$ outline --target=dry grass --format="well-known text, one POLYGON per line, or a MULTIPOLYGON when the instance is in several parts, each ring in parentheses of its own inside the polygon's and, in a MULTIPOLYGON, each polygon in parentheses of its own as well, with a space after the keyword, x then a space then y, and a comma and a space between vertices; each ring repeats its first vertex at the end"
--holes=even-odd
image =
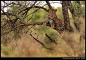
MULTIPOLYGON (((6 46, 5 47, 2 43, 1 46, 2 44, 1 49, 1 57, 69 57, 67 55, 59 52, 55 50, 50 51, 50 50, 45 49, 42 45, 37 42, 29 35, 23 35, 21 39, 15 40, 17 41, 13 40, 9 43, 11 44, 9 44, 6 46), (12 51, 13 49, 13 53, 12 51), (3 47, 4 47, 4 48, 3 49, 3 47), (6 53, 7 53, 7 54, 6 55, 6 53)), ((42 40, 42 39, 41 38, 41 40, 42 40)))
MULTIPOLYGON (((27 34, 23 34, 21 38, 22 39, 16 39, 18 40, 13 39, 9 44, 8 42, 6 47, 2 42, 4 41, 3 37, 1 37, 1 57, 78 57, 78 56, 77 52, 75 55, 73 49, 71 49, 71 47, 63 40, 67 38, 64 37, 66 36, 70 37, 67 35, 63 35, 62 39, 60 39, 56 41, 58 44, 58 45, 53 44, 53 43, 48 44, 44 44, 48 47, 52 47, 55 49, 53 50, 49 50, 45 49, 42 45, 34 40, 29 34, 29 31, 27 34)), ((74 38, 75 36, 75 40, 78 44, 80 41, 79 42, 80 39, 79 38, 81 33, 83 33, 83 36, 85 31, 84 29, 86 28, 81 29, 82 31, 80 33, 76 32, 78 33, 75 32, 74 38)), ((43 35, 41 36, 40 34, 38 40, 39 40, 44 43, 45 39, 44 41, 45 36, 43 35)), ((83 39, 81 43, 83 44, 81 45, 83 48, 83 45, 85 49, 85 42, 84 38, 81 39, 83 39)), ((37 38, 37 36, 33 34, 35 38, 36 36, 37 38)), ((74 39, 72 37, 68 39, 74 39)), ((81 25, 84 27, 85 24, 81 25)), ((85 50, 84 48, 84 52, 85 54, 85 50)), ((34 30, 33 33, 35 32, 34 30)), ((73 36, 72 33, 71 35, 73 36)))

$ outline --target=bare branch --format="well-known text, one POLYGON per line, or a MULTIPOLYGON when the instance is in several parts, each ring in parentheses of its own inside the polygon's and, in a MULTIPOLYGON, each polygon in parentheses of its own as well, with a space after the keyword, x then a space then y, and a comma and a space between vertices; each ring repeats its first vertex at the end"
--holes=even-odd
POLYGON ((35 5, 37 1, 35 1, 33 5, 30 7, 34 7, 34 5, 35 5))
MULTIPOLYGON (((43 9, 47 12, 49 11, 45 8, 38 6, 33 6, 35 7, 34 8, 39 8, 43 9)), ((21 13, 21 12, 26 10, 29 11, 29 10, 34 7, 30 7, 27 7, 27 8, 19 12, 18 14, 21 13)))
POLYGON ((32 18, 34 13, 40 9, 41 8, 38 9, 34 11, 28 15, 26 17, 32 14, 32 15, 30 19, 28 21, 32 18))
POLYGON ((51 5, 50 5, 49 1, 46 1, 46 2, 50 9, 52 9, 51 5))
MULTIPOLYGON (((15 27, 8 31, 2 34, 2 35, 7 34, 12 31, 16 29, 17 27, 24 26, 36 25, 42 25, 44 23, 42 22, 30 22, 32 23, 23 24, 19 24, 15 26, 15 27)), ((2 25, 2 27, 3 27, 3 26, 2 25)))
POLYGON ((32 34, 29 35, 32 37, 38 42, 44 47, 47 49, 52 50, 53 50, 53 49, 45 47, 45 45, 34 37, 32 35, 32 34))
MULTIPOLYGON (((21 21, 24 21, 20 18, 19 17, 18 15, 7 12, 2 11, 4 12, 0 15, 7 15, 7 17, 10 17, 8 15, 11 15, 16 17, 16 19, 20 19, 21 21)), ((16 22, 17 20, 14 21, 16 22)), ((24 22, 22 22, 22 23, 23 23, 24 22)))
POLYGON ((46 34, 45 34, 51 41, 52 42, 53 42, 57 45, 56 41, 54 40, 46 34))

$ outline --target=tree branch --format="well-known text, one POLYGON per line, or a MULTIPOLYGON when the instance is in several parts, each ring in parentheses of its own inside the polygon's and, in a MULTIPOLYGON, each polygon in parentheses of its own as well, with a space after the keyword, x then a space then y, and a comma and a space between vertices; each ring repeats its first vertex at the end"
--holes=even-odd
POLYGON ((33 7, 36 3, 38 1, 35 1, 33 5, 30 7, 33 7))
MULTIPOLYGON (((33 6, 35 7, 34 8, 39 8, 43 9, 47 12, 49 11, 45 8, 38 6, 33 6)), ((18 14, 22 12, 23 11, 28 10, 29 12, 29 10, 34 7, 29 7, 27 7, 27 8, 19 12, 18 14)))
POLYGON ((47 49, 52 50, 53 50, 53 49, 45 47, 45 45, 34 37, 32 35, 32 34, 29 35, 32 37, 38 42, 44 47, 47 49))
POLYGON ((45 34, 51 41, 52 42, 53 42, 57 45, 56 41, 52 39, 51 40, 51 36, 50 38, 47 34, 45 34))
MULTIPOLYGON (((20 24, 16 25, 15 27, 8 31, 2 34, 2 35, 7 34, 12 31, 16 29, 17 27, 24 26, 36 25, 42 25, 44 23, 42 22, 30 22, 32 23, 20 24)), ((57 28, 53 28, 60 33, 62 31, 55 29, 57 28)), ((45 25, 51 27, 51 25, 49 24, 45 25)))
POLYGON ((50 4, 49 1, 46 1, 47 5, 48 5, 49 9, 53 9, 52 8, 50 4))
MULTIPOLYGON (((7 3, 4 1, 3 0, 4 4, 8 4, 5 6, 1 6, 4 8, 12 4, 16 4, 17 3, 11 2, 13 3, 7 3)), ((19 4, 17 4, 17 5, 18 5, 19 4)))
POLYGON ((26 33, 35 25, 33 25, 24 33, 28 34, 26 33))

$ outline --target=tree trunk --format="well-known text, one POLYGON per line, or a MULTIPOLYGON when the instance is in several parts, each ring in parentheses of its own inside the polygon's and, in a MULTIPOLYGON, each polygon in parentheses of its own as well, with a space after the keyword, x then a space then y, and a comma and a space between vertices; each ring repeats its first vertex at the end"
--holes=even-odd
POLYGON ((68 9, 67 5, 68 7, 68 1, 62 1, 62 8, 64 20, 65 28, 66 29, 71 32, 71 31, 74 32, 72 26, 71 28, 69 18, 68 9))
POLYGON ((68 15, 68 7, 67 6, 69 5, 67 4, 68 3, 68 1, 62 1, 62 10, 63 10, 63 16, 64 16, 64 24, 65 24, 65 27, 68 30, 64 33, 64 36, 62 37, 65 41, 73 49, 74 52, 77 53, 79 57, 85 57, 85 53, 83 52, 84 48, 81 47, 81 45, 75 41, 75 33, 73 32, 73 28, 70 26, 69 15, 68 15), (72 32, 70 32, 70 29, 72 32), (72 30, 71 29, 72 29, 72 30))

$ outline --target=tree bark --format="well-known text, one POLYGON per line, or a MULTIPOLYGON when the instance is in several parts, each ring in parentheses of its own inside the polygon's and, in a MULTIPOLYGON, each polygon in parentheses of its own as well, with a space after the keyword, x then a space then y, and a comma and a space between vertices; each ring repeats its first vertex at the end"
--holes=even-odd
POLYGON ((64 20, 65 28, 66 29, 71 32, 71 31, 74 32, 72 26, 71 28, 69 18, 68 9, 67 5, 68 7, 68 1, 62 1, 62 8, 64 20))

